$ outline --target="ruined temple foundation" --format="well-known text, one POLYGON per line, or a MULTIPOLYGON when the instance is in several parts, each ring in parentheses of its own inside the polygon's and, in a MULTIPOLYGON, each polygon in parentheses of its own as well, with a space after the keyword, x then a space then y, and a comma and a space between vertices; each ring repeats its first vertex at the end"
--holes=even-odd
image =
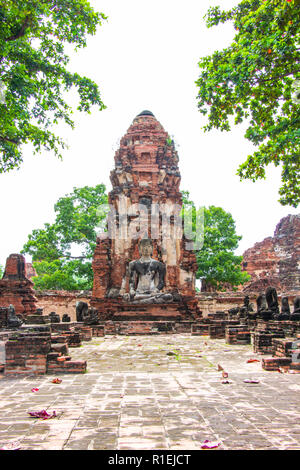
MULTIPOLYGON (((252 344, 254 353, 273 356, 262 358, 262 367, 266 370, 276 370, 283 367, 300 373, 300 307, 294 308, 296 316, 290 315, 287 321, 272 319, 268 321, 256 314, 243 317, 242 293, 201 293, 197 298, 195 291, 196 258, 183 234, 179 237, 175 237, 175 215, 170 220, 171 237, 165 237, 159 217, 157 237, 152 236, 151 225, 136 237, 110 237, 103 234, 98 237, 93 260, 94 282, 92 293, 73 294, 50 293, 39 297, 38 309, 32 282, 27 278, 25 258, 18 254, 11 255, 7 260, 4 276, 0 283, 0 351, 5 347, 6 361, 2 365, 0 353, 0 372, 23 375, 65 372, 77 373, 86 371, 86 361, 72 361, 67 348, 80 346, 82 341, 90 341, 94 337, 109 335, 150 335, 182 333, 208 336, 212 339, 224 339, 227 344, 252 344), (135 262, 143 263, 140 248, 140 240, 151 240, 152 253, 150 258, 159 268, 157 275, 163 273, 164 282, 160 289, 150 291, 151 302, 144 302, 130 294, 131 274, 135 262), (69 310, 70 305, 74 311, 76 302, 79 298, 90 303, 93 323, 80 322, 69 310), (9 327, 7 314, 11 303, 15 308, 16 313, 25 322, 20 328, 9 327), (56 304, 60 314, 70 313, 69 320, 60 321, 60 317, 54 312, 56 304), (48 312, 44 316, 42 306, 48 312)), ((122 221, 121 201, 128 210, 126 217, 131 223, 138 216, 129 209, 137 203, 147 207, 144 221, 150 218, 150 208, 156 204, 173 204, 181 209, 182 201, 179 189, 180 178, 177 153, 167 134, 151 112, 146 111, 137 116, 123 139, 115 156, 115 169, 111 172, 112 190, 109 195, 109 203, 115 212, 118 228, 122 221)), ((282 297, 287 296, 296 306, 297 290, 282 293, 282 297)), ((257 297, 252 290, 250 301, 257 297)))
POLYGON ((185 299, 180 302, 174 302, 166 304, 133 305, 121 299, 96 299, 91 301, 92 306, 96 307, 99 313, 99 320, 112 321, 163 321, 176 322, 186 320, 195 321, 197 317, 193 312, 198 312, 197 300, 191 299, 185 299))

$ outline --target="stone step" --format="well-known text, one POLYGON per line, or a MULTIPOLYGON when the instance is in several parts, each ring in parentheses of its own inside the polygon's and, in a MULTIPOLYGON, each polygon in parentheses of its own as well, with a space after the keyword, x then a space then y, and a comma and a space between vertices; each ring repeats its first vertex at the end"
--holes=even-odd
POLYGON ((87 362, 82 360, 74 361, 69 360, 67 361, 62 362, 54 363, 56 362, 51 362, 47 364, 47 372, 55 374, 60 373, 85 373, 86 371, 87 366, 87 362))
POLYGON ((113 321, 124 321, 128 320, 129 321, 133 320, 140 321, 179 321, 182 319, 182 315, 178 312, 170 311, 171 312, 166 311, 157 313, 147 312, 127 311, 119 312, 114 315, 113 321))

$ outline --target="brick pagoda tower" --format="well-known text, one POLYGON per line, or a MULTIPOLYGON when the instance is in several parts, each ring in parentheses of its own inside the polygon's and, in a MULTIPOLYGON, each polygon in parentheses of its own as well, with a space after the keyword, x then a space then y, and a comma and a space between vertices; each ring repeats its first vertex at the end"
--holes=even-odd
POLYGON ((122 223, 121 206, 127 208, 127 222, 133 222, 138 217, 131 208, 141 204, 149 211, 140 215, 149 221, 146 233, 141 231, 135 238, 98 237, 93 261, 94 281, 91 305, 99 311, 99 319, 163 320, 161 319, 192 320, 199 316, 195 294, 195 273, 197 269, 196 258, 193 251, 186 249, 187 241, 183 236, 175 238, 174 216, 170 218, 170 235, 168 239, 163 234, 162 217, 156 211, 157 205, 169 205, 181 208, 182 198, 179 187, 181 177, 178 166, 178 156, 173 143, 168 134, 150 111, 144 111, 137 116, 120 142, 120 146, 115 155, 115 167, 111 174, 112 190, 109 194, 109 203, 114 209, 118 226, 122 223), (173 293, 174 302, 163 305, 132 305, 122 297, 128 290, 128 266, 130 261, 139 258, 138 242, 143 237, 151 238, 153 243, 153 258, 163 263, 166 267, 165 286, 164 291, 173 293), (157 220, 156 229, 152 230, 151 220, 157 220))
POLYGON ((33 282, 28 279, 26 268, 25 257, 20 254, 11 254, 6 261, 5 271, 2 279, 0 279, 0 307, 7 307, 11 304, 14 306, 16 314, 25 317, 36 313, 37 303, 33 287, 33 282))

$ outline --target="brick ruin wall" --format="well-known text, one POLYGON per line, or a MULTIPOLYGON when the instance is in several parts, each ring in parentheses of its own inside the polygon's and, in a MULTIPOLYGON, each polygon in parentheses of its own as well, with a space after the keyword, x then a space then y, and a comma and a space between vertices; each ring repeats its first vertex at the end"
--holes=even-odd
POLYGON ((264 292, 268 286, 275 287, 279 293, 292 293, 300 295, 300 214, 295 215, 289 215, 281 219, 276 228, 273 237, 267 237, 261 242, 257 243, 243 253, 243 269, 247 271, 251 276, 251 280, 240 289, 245 293, 258 292, 264 292))
POLYGON ((52 312, 56 312, 62 318, 63 315, 67 313, 71 317, 71 322, 76 321, 76 301, 82 301, 90 304, 91 292, 86 292, 83 294, 77 291, 72 292, 68 291, 36 291, 35 295, 37 299, 37 308, 43 308, 43 315, 48 315, 52 312))
MULTIPOLYGON (((38 308, 43 308, 43 315, 47 315, 54 311, 61 316, 66 313, 71 317, 71 321, 76 321, 76 302, 79 300, 90 304, 91 292, 87 291, 83 294, 79 292, 55 291, 35 292, 38 308)), ((208 316, 209 313, 215 313, 219 311, 223 312, 235 307, 242 306, 244 302, 244 293, 239 292, 233 293, 226 292, 222 293, 199 293, 196 297, 198 302, 198 306, 204 318, 208 316)), ((292 292, 283 294, 288 296, 291 310, 292 310, 293 302, 297 294, 295 292, 292 292)), ((260 292, 249 294, 250 300, 254 305, 254 310, 256 310, 256 299, 260 292)), ((280 302, 281 296, 278 292, 279 304, 280 302)))

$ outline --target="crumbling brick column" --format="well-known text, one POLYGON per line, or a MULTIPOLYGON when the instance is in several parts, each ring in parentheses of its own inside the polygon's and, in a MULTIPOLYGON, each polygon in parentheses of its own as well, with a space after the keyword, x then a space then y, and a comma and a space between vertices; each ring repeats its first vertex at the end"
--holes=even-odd
POLYGON ((11 304, 14 306, 16 314, 22 316, 33 314, 35 314, 37 306, 37 300, 34 294, 33 283, 26 277, 26 265, 24 256, 20 254, 11 254, 6 261, 5 271, 3 277, 0 281, 0 307, 7 307, 11 304))

